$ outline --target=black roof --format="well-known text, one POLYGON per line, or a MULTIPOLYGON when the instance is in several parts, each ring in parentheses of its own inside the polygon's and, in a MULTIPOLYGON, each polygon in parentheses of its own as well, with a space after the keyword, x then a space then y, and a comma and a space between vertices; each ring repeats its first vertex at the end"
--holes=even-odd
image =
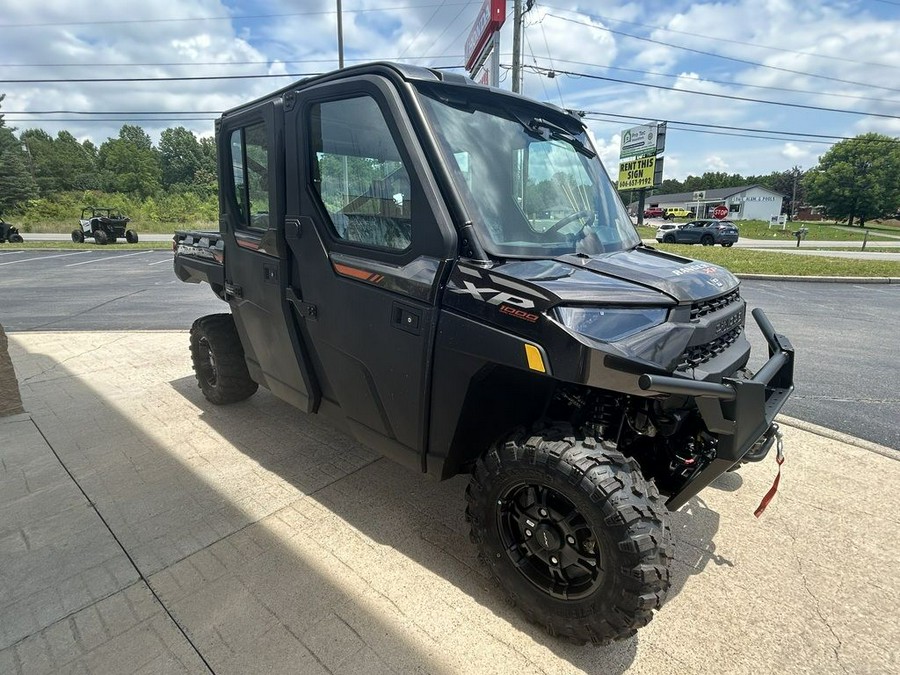
POLYGON ((481 85, 464 75, 447 71, 400 63, 382 61, 355 65, 299 80, 263 96, 225 111, 221 117, 226 117, 230 114, 241 111, 245 111, 255 106, 303 89, 326 82, 345 79, 355 76, 374 74, 399 76, 406 81, 416 81, 440 83, 465 87, 472 87, 472 92, 485 93, 490 91, 492 95, 499 95, 509 100, 523 101, 549 109, 578 123, 579 127, 583 128, 585 124, 575 114, 550 103, 538 101, 504 89, 481 85))

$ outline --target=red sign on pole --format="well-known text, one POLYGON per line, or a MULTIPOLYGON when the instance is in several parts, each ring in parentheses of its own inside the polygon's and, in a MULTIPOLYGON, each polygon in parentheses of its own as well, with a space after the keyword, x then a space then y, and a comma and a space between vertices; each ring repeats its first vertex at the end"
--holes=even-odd
POLYGON ((714 218, 719 219, 723 219, 727 217, 728 213, 728 209, 725 205, 720 205, 714 208, 713 214, 714 218))
POLYGON ((466 61, 466 69, 470 72, 484 49, 492 34, 500 29, 505 20, 506 6, 505 0, 486 0, 471 30, 467 40, 465 49, 466 61))

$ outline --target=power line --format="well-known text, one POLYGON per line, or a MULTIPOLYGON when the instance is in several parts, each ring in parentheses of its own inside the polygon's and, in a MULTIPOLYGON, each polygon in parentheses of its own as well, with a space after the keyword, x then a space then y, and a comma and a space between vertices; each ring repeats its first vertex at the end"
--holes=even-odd
POLYGON ((204 121, 213 122, 218 118, 214 117, 162 117, 144 118, 122 117, 116 117, 112 118, 45 118, 17 118, 9 121, 14 123, 29 122, 37 122, 48 124, 60 122, 75 123, 136 122, 157 122, 164 121, 171 122, 204 121))
MULTIPOLYGON (((819 140, 789 138, 761 135, 756 135, 690 128, 683 128, 676 126, 669 126, 668 129, 693 133, 697 133, 753 139, 766 140, 783 141, 810 144, 834 145, 834 142, 819 140)), ((588 119, 614 124, 621 124, 621 121, 597 117, 589 117, 588 119)))
MULTIPOLYGON (((166 23, 209 21, 238 21, 256 19, 283 18, 318 15, 337 15, 335 10, 312 11, 265 14, 241 15, 221 15, 202 17, 168 18, 156 19, 142 19, 86 21, 71 21, 15 24, 0 24, 0 29, 7 28, 25 28, 67 26, 79 26, 133 24, 166 23)), ((477 3, 471 0, 467 2, 457 2, 358 9, 343 9, 342 14, 392 11, 447 6, 470 5, 477 3)))
MULTIPOLYGON (((728 86, 738 86, 747 88, 778 91, 790 93, 800 93, 870 101, 882 103, 891 103, 900 104, 900 100, 844 94, 833 93, 792 88, 748 84, 740 82, 733 82, 704 78, 699 81, 728 86)), ((684 74, 666 73, 614 66, 602 65, 594 63, 556 58, 551 61, 551 67, 555 66, 554 62, 565 63, 618 71, 629 72, 638 74, 678 79, 682 78, 684 74)))
MULTIPOLYGON (((842 136, 838 135, 816 134, 811 133, 768 129, 761 129, 728 125, 720 125, 705 123, 699 123, 680 120, 666 120, 671 124, 699 127, 704 127, 734 131, 758 132, 761 133, 808 137, 818 139, 853 140, 853 137, 842 136)), ((603 111, 578 111, 578 113, 586 116, 599 115, 634 120, 650 121, 649 117, 620 114, 603 111)), ((900 143, 899 139, 883 139, 886 141, 900 143)))
POLYGON ((421 26, 412 39, 401 52, 401 57, 411 47, 434 18, 440 9, 441 9, 442 5, 438 4, 426 22, 423 24, 421 26))
MULTIPOLYGON (((865 62, 842 57, 790 49, 737 40, 730 36, 726 39, 728 43, 786 53, 838 61, 862 65, 888 68, 893 69, 900 69, 900 66, 876 62, 865 62)), ((693 38, 699 37, 714 40, 718 39, 713 36, 704 35, 651 24, 646 24, 579 12, 545 4, 543 6, 552 9, 574 13, 607 22, 629 25, 683 35, 693 38)), ((887 4, 900 4, 890 2, 887 4)))
POLYGON ((609 28, 548 13, 546 16, 618 35, 671 48, 748 65, 821 79, 859 86, 881 89, 900 93, 900 89, 848 80, 775 66, 763 64, 758 62, 723 55, 673 44, 616 30, 609 28))
MULTIPOLYGON (((20 67, 24 68, 45 67, 51 68, 66 67, 138 67, 179 66, 206 66, 221 65, 225 66, 240 65, 270 65, 274 63, 290 64, 305 63, 337 63, 336 57, 328 59, 301 59, 287 60, 277 59, 248 61, 168 62, 144 63, 69 63, 17 64, 0 64, 0 67, 20 67)), ((356 62, 418 60, 436 58, 464 58, 462 54, 454 55, 420 56, 400 56, 373 58, 344 58, 348 62, 356 62)))
MULTIPOLYGON (((743 97, 733 95, 699 91, 620 79, 597 75, 556 69, 556 70, 535 66, 528 66, 532 71, 547 74, 551 71, 556 75, 563 74, 575 77, 580 77, 637 86, 718 98, 771 105, 777 106, 863 116, 868 116, 891 119, 900 119, 900 116, 883 113, 848 110, 809 105, 743 97)), ((509 68, 505 64, 503 68, 509 68)))
MULTIPOLYGON (((317 76, 323 74, 322 72, 306 73, 261 74, 253 75, 196 76, 176 76, 153 78, 134 77, 114 78, 56 78, 8 79, 0 80, 1 84, 88 83, 154 82, 195 81, 281 78, 303 78, 317 76)), ((465 66, 460 65, 456 66, 432 66, 436 70, 446 70, 461 69, 465 66)))

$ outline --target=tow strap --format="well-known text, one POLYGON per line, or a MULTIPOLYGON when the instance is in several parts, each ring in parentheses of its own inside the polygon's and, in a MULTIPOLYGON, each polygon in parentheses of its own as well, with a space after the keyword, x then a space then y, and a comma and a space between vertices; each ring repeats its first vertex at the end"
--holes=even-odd
POLYGON ((781 466, 784 462, 783 441, 783 435, 779 428, 775 430, 776 439, 776 461, 778 465, 778 472, 770 489, 762 499, 759 505, 753 513, 758 519, 763 513, 776 493, 779 485, 781 474, 781 466))

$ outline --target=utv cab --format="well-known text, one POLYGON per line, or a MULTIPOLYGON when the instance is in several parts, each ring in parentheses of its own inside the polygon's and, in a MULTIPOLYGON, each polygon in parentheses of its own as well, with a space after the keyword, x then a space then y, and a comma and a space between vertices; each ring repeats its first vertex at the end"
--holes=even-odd
POLYGON ((125 229, 131 219, 111 209, 90 206, 82 209, 78 228, 74 229, 71 234, 72 242, 81 243, 87 238, 93 238, 95 243, 103 245, 116 243, 118 239, 123 238, 129 243, 138 243, 138 235, 134 229, 125 229))
POLYGON ((308 79, 223 114, 217 123, 220 232, 176 232, 174 271, 183 282, 207 282, 231 311, 197 319, 189 335, 193 365, 202 394, 215 405, 239 402, 262 386, 306 413, 320 414, 364 445, 439 480, 467 473, 466 516, 487 569, 526 615, 555 635, 598 643, 628 636, 648 622, 669 591, 673 548, 669 512, 681 508, 724 472, 764 458, 777 439, 776 415, 792 391, 793 348, 758 309, 753 314, 769 345, 769 358, 755 374, 747 369, 750 353, 739 280, 720 267, 644 246, 577 115, 446 72, 393 64, 370 64, 308 79))

